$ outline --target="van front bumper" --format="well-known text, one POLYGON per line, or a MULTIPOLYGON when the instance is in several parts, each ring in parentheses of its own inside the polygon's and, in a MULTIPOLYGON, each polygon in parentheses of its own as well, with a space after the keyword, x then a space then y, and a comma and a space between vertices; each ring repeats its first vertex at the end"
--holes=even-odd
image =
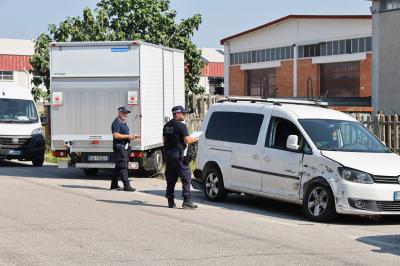
POLYGON ((24 143, 13 144, 12 141, 9 144, 8 138, 1 137, 2 141, 0 145, 0 159, 12 159, 25 160, 29 161, 34 159, 43 157, 45 152, 45 141, 43 135, 40 134, 31 136, 27 137, 24 137, 24 143))
POLYGON ((400 184, 381 184, 377 183, 371 184, 362 184, 350 182, 342 180, 340 185, 338 187, 338 194, 336 198, 336 209, 338 213, 347 214, 370 215, 400 215, 400 200, 395 198, 395 193, 400 191, 400 184))

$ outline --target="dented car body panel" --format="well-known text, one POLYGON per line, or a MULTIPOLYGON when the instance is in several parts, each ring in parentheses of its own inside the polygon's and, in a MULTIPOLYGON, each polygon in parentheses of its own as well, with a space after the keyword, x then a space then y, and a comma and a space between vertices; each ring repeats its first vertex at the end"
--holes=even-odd
MULTIPOLYGON (((218 103, 210 108, 204 121, 202 131, 206 132, 200 138, 196 164, 196 173, 204 173, 210 165, 219 169, 223 178, 223 185, 228 191, 246 193, 301 204, 307 200, 307 189, 315 183, 322 184, 330 189, 334 200, 334 208, 337 213, 365 215, 400 215, 400 156, 393 153, 375 136, 353 118, 343 113, 333 110, 304 104, 237 101, 218 103)), ((198 181, 205 181, 206 176, 197 174, 198 181)))

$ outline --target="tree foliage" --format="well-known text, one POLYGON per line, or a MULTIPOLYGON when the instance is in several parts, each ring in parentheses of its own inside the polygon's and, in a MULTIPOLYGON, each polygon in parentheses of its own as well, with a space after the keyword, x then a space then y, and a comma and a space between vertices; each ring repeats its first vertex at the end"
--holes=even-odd
POLYGON ((42 33, 38 38, 35 47, 35 53, 31 59, 34 86, 32 92, 37 99, 44 96, 39 94, 39 86, 44 85, 47 89, 46 97, 48 97, 49 87, 49 61, 48 48, 51 41, 65 42, 72 41, 114 41, 139 40, 151 43, 184 50, 185 52, 185 84, 186 92, 191 92, 197 94, 202 93, 204 89, 198 85, 202 68, 204 64, 201 59, 201 51, 195 46, 191 40, 192 36, 198 29, 201 23, 201 15, 197 14, 192 17, 176 22, 176 11, 170 9, 170 0, 101 0, 97 5, 97 9, 84 8, 82 17, 68 17, 58 25, 53 24, 49 25, 49 34, 42 33))

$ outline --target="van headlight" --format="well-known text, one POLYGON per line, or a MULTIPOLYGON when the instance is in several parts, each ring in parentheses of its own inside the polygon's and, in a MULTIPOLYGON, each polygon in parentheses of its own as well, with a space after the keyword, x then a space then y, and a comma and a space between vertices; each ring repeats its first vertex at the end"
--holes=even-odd
POLYGON ((33 130, 31 134, 32 135, 36 135, 43 134, 43 129, 42 128, 38 128, 34 130, 33 130))
POLYGON ((372 184, 375 182, 374 181, 371 175, 367 173, 343 167, 338 168, 341 178, 347 181, 359 183, 368 184, 372 184))

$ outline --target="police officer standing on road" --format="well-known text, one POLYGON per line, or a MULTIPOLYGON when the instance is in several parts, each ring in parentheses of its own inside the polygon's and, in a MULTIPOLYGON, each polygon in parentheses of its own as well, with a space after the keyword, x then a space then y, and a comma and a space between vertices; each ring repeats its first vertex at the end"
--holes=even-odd
POLYGON ((168 207, 173 208, 177 207, 174 201, 174 190, 178 177, 181 178, 183 191, 182 194, 184 201, 182 207, 189 209, 194 209, 198 207, 191 200, 190 188, 191 184, 191 173, 189 163, 184 161, 184 152, 186 145, 198 142, 199 138, 189 136, 187 126, 181 121, 184 121, 187 111, 181 106, 172 107, 173 119, 168 122, 164 125, 163 132, 164 143, 166 154, 166 168, 165 173, 167 184, 166 196, 168 200, 168 207))
POLYGON ((115 172, 111 182, 111 190, 120 188, 118 185, 118 178, 121 178, 124 186, 123 191, 129 191, 133 192, 136 190, 131 187, 128 177, 128 170, 129 154, 131 150, 130 141, 140 138, 139 137, 129 133, 129 128, 126 123, 128 116, 130 112, 126 107, 119 107, 118 110, 118 116, 113 122, 111 127, 113 136, 113 146, 115 166, 115 172))

